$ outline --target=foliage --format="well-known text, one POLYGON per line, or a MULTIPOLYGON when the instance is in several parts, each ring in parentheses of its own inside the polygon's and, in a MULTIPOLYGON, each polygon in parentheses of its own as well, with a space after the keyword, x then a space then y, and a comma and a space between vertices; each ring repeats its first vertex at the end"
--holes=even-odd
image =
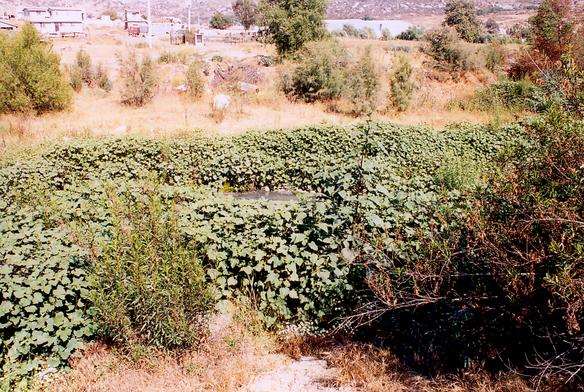
MULTIPOLYGON (((26 223, 42 236, 65 242, 64 252, 81 252, 84 274, 88 272, 87 254, 94 261, 96 290, 93 300, 99 311, 97 319, 109 337, 124 341, 138 340, 161 345, 182 345, 163 332, 185 324, 169 325, 168 319, 181 312, 163 313, 151 304, 163 303, 165 308, 182 306, 181 295, 167 296, 168 289, 185 290, 201 286, 186 284, 177 277, 199 276, 195 267, 200 261, 208 281, 217 288, 215 300, 236 298, 254 305, 269 325, 301 321, 328 326, 336 317, 347 315, 364 300, 364 271, 356 259, 360 248, 353 228, 364 225, 365 232, 375 235, 387 232, 391 238, 386 245, 395 251, 396 260, 405 265, 426 265, 420 247, 424 240, 458 227, 464 220, 468 202, 456 189, 445 195, 435 179, 445 162, 465 159, 476 162, 490 162, 499 151, 521 139, 521 128, 453 127, 440 133, 424 128, 372 123, 348 128, 334 127, 306 128, 290 132, 276 131, 252 133, 230 138, 148 139, 109 139, 77 141, 47 148, 38 155, 0 164, 0 209, 7 235, 0 237, 0 252, 10 252, 14 241, 23 241, 26 252, 30 250, 30 236, 22 236, 19 228, 26 223), (234 191, 285 188, 299 191, 299 200, 289 202, 244 200, 216 192, 227 187, 234 191), (149 283, 158 290, 146 290, 141 297, 135 297, 138 288, 149 283), (142 181, 156 178, 156 188, 144 188, 142 181), (51 233, 44 222, 53 222, 59 230, 51 233), (171 280, 153 280, 164 275, 171 280), (39 192, 28 197, 32 188, 39 192), (116 290, 105 290, 112 283, 116 290), (132 269, 140 264, 145 270, 132 269), (151 318, 132 316, 148 314, 151 318)), ((55 261, 52 250, 35 254, 35 268, 55 261)), ((65 305, 67 313, 78 311, 88 320, 86 301, 65 305)), ((19 327, 0 331, 28 339, 19 327)), ((29 359, 53 354, 42 346, 29 359)), ((85 285, 87 275, 63 274, 58 279, 81 277, 85 285)), ((182 328, 174 337, 190 341, 182 328)), ((7 281, 10 285, 21 284, 10 274, 7 281)), ((201 295, 188 303, 200 304, 201 295)))
POLYGON ((232 26, 233 26, 233 20, 229 17, 219 12, 216 12, 211 18, 209 21, 209 26, 214 29, 217 29, 224 30, 232 26))
POLYGON ((381 34, 381 40, 384 41, 388 41, 392 39, 392 35, 390 30, 385 28, 383 28, 381 34))
POLYGON ((119 58, 120 64, 120 79, 122 82, 121 101, 124 105, 133 106, 143 106, 148 103, 153 99, 157 85, 157 80, 154 65, 152 61, 149 57, 145 57, 141 60, 138 60, 136 52, 130 52, 127 56, 119 58))
POLYGON ((409 26, 408 29, 402 32, 396 36, 396 39, 401 40, 414 41, 418 41, 422 39, 423 35, 424 34, 422 29, 416 26, 409 26))
POLYGON ((426 38, 429 44, 426 50, 430 56, 434 59, 438 67, 442 68, 449 71, 465 71, 476 67, 473 61, 471 50, 468 46, 466 46, 458 36, 455 30, 451 28, 444 28, 432 31, 426 34, 426 38))
POLYGON ((34 112, 41 113, 64 110, 70 107, 72 102, 72 96, 71 89, 63 79, 60 69, 60 59, 58 55, 52 52, 49 46, 42 42, 39 33, 30 24, 26 24, 18 34, 11 36, 0 34, 0 97, 0 113, 15 112, 34 112))
POLYGON ((94 76, 97 87, 109 93, 113 89, 113 85, 111 80, 110 80, 108 75, 107 70, 102 64, 98 64, 95 69, 94 76))
POLYGON ((92 81, 94 80, 92 68, 92 63, 90 55, 84 49, 80 49, 76 54, 75 65, 79 70, 80 75, 83 82, 88 85, 91 85, 92 81))
POLYGON ((80 49, 77 53, 75 63, 68 70, 70 78, 70 84, 74 91, 79 92, 81 91, 83 85, 91 87, 96 86, 109 93, 113 88, 112 83, 108 76, 106 68, 101 64, 94 68, 92 62, 90 55, 84 49, 80 49))
POLYGON ((407 110, 413 97, 413 94, 415 87, 414 81, 412 79, 413 69, 407 58, 405 56, 399 57, 397 65, 390 77, 390 100, 392 107, 398 111, 402 112, 407 110))
POLYGON ((195 61, 190 63, 186 72, 186 83, 188 87, 188 91, 190 96, 194 99, 198 99, 202 97, 204 92, 205 86, 203 77, 201 71, 199 62, 195 61))
POLYGON ((250 30, 248 29, 256 23, 257 13, 257 5, 254 0, 236 0, 232 5, 233 11, 236 17, 242 24, 246 30, 250 30))
POLYGON ((11 384, 41 366, 56 367, 66 363, 73 351, 81 346, 84 340, 92 336, 94 331, 88 311, 89 305, 89 284, 87 280, 88 254, 70 241, 71 233, 34 206, 23 208, 17 205, 8 205, 0 201, 0 279, 0 367, 5 377, 13 378, 2 380, 11 384))
POLYGON ((297 52, 304 47, 307 42, 321 40, 327 35, 324 25, 324 21, 326 10, 326 0, 262 0, 258 12, 258 23, 265 28, 270 41, 274 43, 277 51, 280 56, 288 56, 297 52))
POLYGON ((380 81, 380 77, 373 60, 371 56, 371 49, 367 48, 358 62, 354 65, 350 71, 350 76, 348 86, 349 91, 348 94, 353 104, 353 110, 355 115, 371 115, 376 109, 378 105, 380 89, 381 85, 380 81))
POLYGON ((459 102, 460 108, 469 110, 490 111, 501 109, 509 110, 513 112, 526 111, 540 112, 545 110, 550 105, 545 102, 543 91, 530 81, 525 79, 516 81, 503 79, 491 85, 477 91, 472 99, 459 102))
POLYGON ((534 16, 529 19, 532 34, 530 42, 535 50, 544 55, 550 62, 555 63, 567 52, 570 45, 576 40, 573 2, 570 0, 543 0, 534 16))
POLYGON ((477 15, 476 5, 470 0, 447 0, 445 8, 445 14, 444 26, 454 27, 461 38, 466 41, 471 42, 478 42, 479 38, 481 35, 481 25, 477 15))
POLYGON ((184 240, 180 231, 177 213, 172 206, 166 207, 155 189, 151 189, 146 185, 141 189, 142 195, 135 194, 110 195, 110 207, 112 218, 111 236, 106 239, 100 255, 95 257, 90 278, 94 287, 91 296, 96 320, 106 337, 125 344, 147 344, 165 348, 188 347, 198 343, 205 334, 205 317, 209 310, 212 296, 205 282, 204 272, 196 250, 184 240))
POLYGON ((486 68, 492 72, 499 70, 504 66, 507 58, 507 54, 502 44, 494 42, 485 47, 486 68))
POLYGON ((513 154, 504 159, 505 177, 493 184, 490 196, 484 210, 484 222, 479 235, 484 239, 479 245, 486 246, 485 261, 498 270, 496 282, 507 299, 497 306, 513 320, 505 329, 517 343, 530 348, 528 352, 532 367, 541 372, 540 376, 551 374, 558 375, 576 385, 584 379, 584 337, 582 330, 584 319, 584 228, 583 189, 581 185, 584 180, 584 124, 574 120, 571 114, 552 110, 545 120, 535 123, 531 129, 534 145, 529 154, 513 154))
POLYGON ((288 78, 283 80, 283 89, 286 94, 291 97, 309 102, 313 102, 319 100, 328 100, 341 97, 344 91, 345 77, 345 73, 348 62, 348 56, 346 52, 339 44, 334 41, 321 41, 307 44, 305 48, 298 54, 297 59, 298 63, 288 78))

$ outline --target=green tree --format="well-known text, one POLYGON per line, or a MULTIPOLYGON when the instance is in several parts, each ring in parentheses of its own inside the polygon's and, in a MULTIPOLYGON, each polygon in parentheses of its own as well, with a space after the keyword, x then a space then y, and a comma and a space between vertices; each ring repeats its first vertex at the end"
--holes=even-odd
POLYGON ((402 32, 396 36, 396 39, 400 40, 417 41, 421 40, 424 34, 421 28, 414 26, 410 26, 407 30, 402 32))
POLYGON ((445 9, 445 19, 442 25, 454 27, 462 39, 469 42, 478 42, 481 34, 481 24, 478 18, 476 5, 469 0, 448 0, 445 9))
POLYGON ((324 20, 326 11, 326 0, 264 0, 260 3, 258 21, 261 26, 265 28, 269 40, 275 44, 278 54, 282 56, 286 56, 296 52, 302 48, 308 41, 318 41, 327 35, 324 24, 324 20))
POLYGON ((51 51, 50 46, 42 42, 38 33, 35 28, 28 24, 23 27, 21 32, 12 37, 0 33, 0 113, 15 112, 35 112, 40 113, 64 110, 71 106, 72 100, 72 90, 61 74, 60 67, 60 57, 51 51))
POLYGON ((566 53, 570 45, 576 39, 575 30, 574 10, 571 0, 543 0, 538 10, 536 15, 529 19, 531 30, 531 44, 536 50, 547 57, 550 61, 555 62, 561 59, 562 55, 566 53))
POLYGON ((392 107, 401 112, 405 111, 409 108, 413 95, 415 85, 412 79, 413 69, 410 63, 406 57, 400 57, 397 66, 390 76, 390 100, 392 107))
POLYGON ((241 23, 244 27, 246 31, 247 30, 256 23, 257 11, 257 4, 252 0, 236 0, 232 5, 233 11, 236 17, 241 23))
POLYGON ((218 29, 223 30, 233 26, 233 20, 229 17, 219 12, 216 12, 212 17, 209 22, 209 26, 214 29, 218 29))

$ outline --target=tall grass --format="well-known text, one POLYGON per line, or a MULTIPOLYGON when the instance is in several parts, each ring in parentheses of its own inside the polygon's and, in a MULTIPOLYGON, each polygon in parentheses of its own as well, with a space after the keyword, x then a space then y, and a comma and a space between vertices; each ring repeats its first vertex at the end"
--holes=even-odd
POLYGON ((145 189, 142 195, 112 196, 110 209, 113 223, 111 237, 103 246, 103 254, 94 258, 92 281, 94 285, 93 298, 96 320, 105 336, 123 344, 145 344, 165 348, 177 348, 194 346, 206 333, 205 320, 211 304, 211 293, 205 281, 204 271, 194 248, 184 241, 180 231, 176 211, 173 206, 166 206, 154 190, 145 189))

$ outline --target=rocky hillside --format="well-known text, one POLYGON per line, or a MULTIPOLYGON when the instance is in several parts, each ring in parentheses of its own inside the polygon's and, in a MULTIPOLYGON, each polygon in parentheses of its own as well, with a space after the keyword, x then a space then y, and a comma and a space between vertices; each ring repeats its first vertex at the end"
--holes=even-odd
MULTIPOLYGON (((382 19, 408 16, 433 15, 441 12, 446 0, 329 0, 329 18, 341 19, 350 18, 363 18, 382 19)), ((144 10, 146 5, 144 0, 86 0, 82 1, 68 0, 0 0, 0 16, 4 11, 11 12, 18 6, 30 5, 39 6, 48 5, 71 6, 82 6, 88 13, 97 15, 104 10, 112 8, 120 12, 125 8, 144 10)), ((229 13, 232 0, 192 0, 193 19, 200 15, 204 20, 217 11, 229 13)), ((189 0, 152 0, 153 14, 159 16, 175 16, 186 15, 186 5, 189 0)), ((500 0, 496 1, 478 0, 479 8, 486 10, 517 10, 531 7, 539 2, 538 0, 500 0)))

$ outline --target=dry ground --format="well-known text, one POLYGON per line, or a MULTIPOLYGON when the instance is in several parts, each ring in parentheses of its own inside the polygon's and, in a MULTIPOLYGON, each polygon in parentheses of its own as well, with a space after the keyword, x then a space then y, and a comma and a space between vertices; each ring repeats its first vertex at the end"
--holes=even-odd
MULTIPOLYGON (((92 29, 87 39, 64 39, 52 41, 53 49, 60 54, 64 65, 73 63, 78 50, 82 48, 89 52, 94 64, 102 64, 108 69, 115 88, 109 95, 98 89, 84 88, 81 93, 75 95, 73 108, 67 112, 34 116, 0 116, 0 154, 6 154, 23 147, 75 137, 138 135, 151 137, 170 136, 187 133, 199 129, 210 135, 232 135, 254 129, 292 128, 318 124, 350 124, 360 119, 330 109, 330 105, 290 102, 278 89, 278 74, 285 64, 274 67, 257 67, 264 80, 258 84, 259 93, 236 97, 223 121, 219 122, 212 115, 211 103, 214 95, 223 92, 221 88, 209 89, 200 101, 195 102, 177 93, 173 88, 184 82, 186 66, 179 64, 161 64, 157 67, 160 81, 159 91, 151 103, 142 108, 130 108, 120 104, 117 55, 134 50, 140 55, 149 55, 156 60, 165 51, 194 53, 206 60, 212 70, 217 64, 210 60, 215 56, 223 56, 226 65, 241 62, 256 65, 255 55, 273 55, 273 47, 257 43, 234 44, 213 42, 199 48, 174 46, 158 40, 152 49, 147 48, 143 39, 129 37, 121 31, 101 27, 92 29)), ((382 96, 386 96, 389 86, 388 77, 396 56, 405 55, 394 48, 408 46, 413 48, 407 55, 413 63, 418 87, 413 104, 408 112, 399 114, 386 110, 386 106, 381 100, 379 119, 412 125, 423 124, 438 128, 453 122, 488 122, 498 119, 498 114, 475 113, 448 109, 448 103, 454 99, 464 99, 472 95, 476 89, 496 79, 491 73, 468 74, 460 80, 434 80, 423 65, 427 58, 416 49, 418 43, 391 41, 342 40, 343 44, 356 56, 369 46, 382 76, 382 96)))

